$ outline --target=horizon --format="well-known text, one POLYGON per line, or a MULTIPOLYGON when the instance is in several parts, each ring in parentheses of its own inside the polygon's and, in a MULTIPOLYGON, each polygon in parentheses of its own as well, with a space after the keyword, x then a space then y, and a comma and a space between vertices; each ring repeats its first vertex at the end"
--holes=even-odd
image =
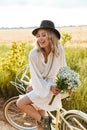
MULTIPOLYGON (((0 27, 0 29, 32 29, 37 28, 37 26, 25 27, 20 27, 22 26, 18 27, 0 27)), ((87 26, 87 24, 85 25, 73 25, 61 26, 56 26, 56 28, 60 28, 69 27, 83 27, 87 26)))

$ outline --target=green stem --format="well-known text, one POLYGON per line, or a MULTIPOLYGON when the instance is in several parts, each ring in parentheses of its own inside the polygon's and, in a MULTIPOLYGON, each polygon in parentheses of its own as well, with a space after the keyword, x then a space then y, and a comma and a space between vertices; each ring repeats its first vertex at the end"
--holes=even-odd
POLYGON ((49 105, 51 105, 56 95, 53 95, 51 101, 50 100, 49 105))

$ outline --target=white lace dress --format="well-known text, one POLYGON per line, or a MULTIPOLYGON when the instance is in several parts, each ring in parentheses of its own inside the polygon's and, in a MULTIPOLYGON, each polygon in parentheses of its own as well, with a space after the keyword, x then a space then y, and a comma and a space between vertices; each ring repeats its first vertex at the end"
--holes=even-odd
POLYGON ((59 94, 56 96, 52 104, 53 105, 49 105, 49 103, 53 95, 53 94, 50 90, 51 85, 54 85, 55 83, 55 77, 59 70, 59 68, 66 65, 65 55, 64 54, 64 50, 61 44, 59 45, 59 49, 60 55, 58 57, 54 56, 53 58, 53 54, 52 52, 49 54, 47 63, 44 62, 44 57, 42 53, 37 51, 37 48, 32 49, 29 55, 30 72, 31 74, 31 84, 33 88, 34 89, 30 92, 26 94, 32 101, 33 103, 41 109, 48 111, 49 109, 49 111, 53 111, 57 109, 62 107, 61 100, 61 95, 59 94), (51 71, 50 69, 51 66, 51 71), (51 65, 52 63, 52 67, 51 65), (45 80, 44 78, 45 76, 45 80))

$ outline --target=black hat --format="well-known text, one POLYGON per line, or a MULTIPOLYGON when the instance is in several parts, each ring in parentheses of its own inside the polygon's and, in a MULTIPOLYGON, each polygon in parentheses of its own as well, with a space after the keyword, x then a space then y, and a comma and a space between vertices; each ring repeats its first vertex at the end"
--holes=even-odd
POLYGON ((48 20, 43 20, 40 25, 41 26, 37 28, 32 31, 32 34, 35 36, 36 35, 38 30, 41 29, 49 29, 55 33, 59 40, 61 36, 59 31, 56 29, 55 30, 55 26, 53 22, 48 20))

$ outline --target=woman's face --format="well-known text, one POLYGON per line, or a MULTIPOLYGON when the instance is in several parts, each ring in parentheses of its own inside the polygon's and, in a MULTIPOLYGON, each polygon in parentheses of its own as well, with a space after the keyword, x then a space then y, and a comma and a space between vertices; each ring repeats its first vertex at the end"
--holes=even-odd
POLYGON ((39 29, 36 35, 37 41, 41 48, 45 49, 46 48, 50 48, 50 42, 49 38, 45 29, 39 29))

